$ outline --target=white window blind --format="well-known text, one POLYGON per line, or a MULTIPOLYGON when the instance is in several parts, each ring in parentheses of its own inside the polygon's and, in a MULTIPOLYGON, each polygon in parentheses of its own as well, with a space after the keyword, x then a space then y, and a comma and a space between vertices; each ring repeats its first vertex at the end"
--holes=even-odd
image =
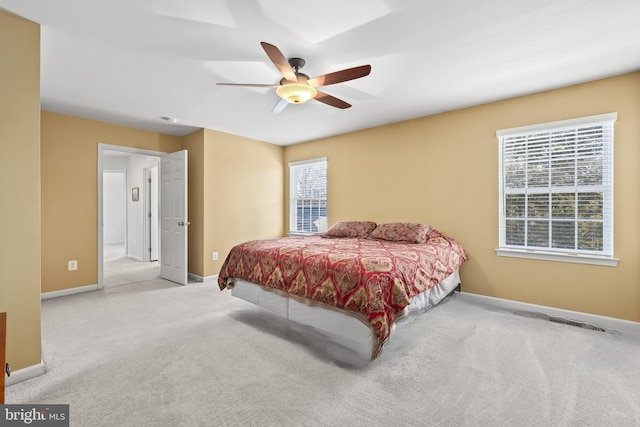
POLYGON ((290 175, 290 233, 315 233, 327 231, 327 158, 320 158, 306 161, 289 163, 290 175))
POLYGON ((613 257, 613 151, 614 133, 613 124, 617 117, 615 113, 498 131, 500 158, 500 208, 499 241, 500 249, 524 250, 530 253, 545 252, 575 256, 579 255, 613 257))

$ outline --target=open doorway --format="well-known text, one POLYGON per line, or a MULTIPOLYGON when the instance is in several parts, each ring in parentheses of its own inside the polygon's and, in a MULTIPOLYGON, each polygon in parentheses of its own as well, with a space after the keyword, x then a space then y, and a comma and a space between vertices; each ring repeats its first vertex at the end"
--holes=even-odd
POLYGON ((104 250, 103 255, 105 261, 110 261, 114 259, 121 258, 126 255, 126 227, 127 223, 126 190, 126 169, 105 169, 103 172, 103 190, 102 194, 103 204, 103 246, 104 250))
POLYGON ((99 153, 99 201, 99 225, 99 288, 112 287, 151 280, 160 276, 158 257, 159 250, 158 213, 159 188, 157 183, 159 163, 162 153, 158 153, 124 147, 109 147, 109 149, 101 149, 99 153))

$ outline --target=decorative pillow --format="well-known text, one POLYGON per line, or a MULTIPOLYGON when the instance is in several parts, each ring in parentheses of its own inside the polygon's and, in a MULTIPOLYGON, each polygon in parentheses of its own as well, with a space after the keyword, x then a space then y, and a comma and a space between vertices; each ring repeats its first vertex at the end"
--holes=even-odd
POLYGON ((371 231, 375 229, 377 224, 371 221, 338 221, 324 234, 328 237, 333 237, 364 238, 368 236, 371 231))
POLYGON ((432 230, 431 225, 416 223, 389 223, 379 225, 369 234, 369 238, 383 240, 407 243, 425 243, 429 234, 432 230))

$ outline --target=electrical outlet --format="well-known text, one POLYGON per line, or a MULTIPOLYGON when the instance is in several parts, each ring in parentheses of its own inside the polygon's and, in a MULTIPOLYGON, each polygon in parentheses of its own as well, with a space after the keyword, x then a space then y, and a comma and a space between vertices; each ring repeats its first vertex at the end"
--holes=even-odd
POLYGON ((213 252, 212 258, 214 261, 218 260, 219 256, 218 252, 213 252))
POLYGON ((78 261, 76 260, 70 260, 72 261, 68 261, 68 270, 70 271, 74 271, 78 269, 78 261))

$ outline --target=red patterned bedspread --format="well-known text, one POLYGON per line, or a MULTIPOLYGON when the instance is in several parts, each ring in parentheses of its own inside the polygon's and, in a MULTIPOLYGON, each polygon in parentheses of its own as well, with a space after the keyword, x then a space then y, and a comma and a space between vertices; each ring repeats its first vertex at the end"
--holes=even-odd
POLYGON ((468 257, 461 245, 454 239, 436 230, 432 230, 425 244, 402 243, 362 238, 325 238, 318 236, 293 237, 245 242, 232 248, 220 271, 218 281, 221 291, 237 279, 242 279, 317 302, 353 312, 369 324, 378 338, 380 348, 388 337, 399 312, 410 303, 410 298, 436 285, 456 270, 468 257))

